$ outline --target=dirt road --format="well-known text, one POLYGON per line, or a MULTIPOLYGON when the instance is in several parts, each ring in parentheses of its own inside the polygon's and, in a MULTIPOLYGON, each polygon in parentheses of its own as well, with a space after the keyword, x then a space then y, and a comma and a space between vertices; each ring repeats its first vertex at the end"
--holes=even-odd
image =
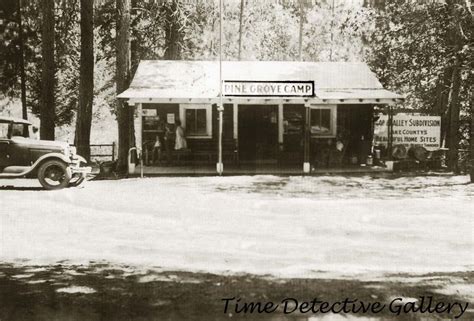
MULTIPOLYGON (((239 296, 247 300, 272 298, 275 302, 294 295, 306 301, 316 296, 333 302, 348 297, 386 303, 396 297, 413 298, 432 295, 435 300, 473 302, 473 239, 474 185, 467 184, 469 177, 402 177, 398 178, 342 177, 299 177, 249 176, 240 177, 155 178, 89 182, 85 187, 52 192, 42 191, 34 180, 0 181, 0 283, 1 299, 0 320, 29 320, 28 315, 42 315, 44 320, 126 320, 181 319, 218 320, 230 317, 222 312, 222 295, 239 296)), ((272 320, 295 319, 325 320, 329 315, 271 314, 263 315, 272 320)), ((406 314, 401 320, 444 317, 433 314, 406 314)), ((359 316, 393 319, 393 313, 359 316)), ((332 315, 327 321, 339 317, 345 320, 350 316, 332 315)), ((468 308, 463 317, 472 316, 472 309, 468 308)))

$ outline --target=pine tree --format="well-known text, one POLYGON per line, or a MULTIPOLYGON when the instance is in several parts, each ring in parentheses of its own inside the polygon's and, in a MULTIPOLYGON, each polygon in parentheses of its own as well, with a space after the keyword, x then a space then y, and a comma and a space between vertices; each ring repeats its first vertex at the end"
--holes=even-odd
POLYGON ((54 91, 55 81, 55 50, 54 9, 54 0, 45 0, 41 2, 42 20, 42 75, 41 84, 40 107, 40 138, 46 140, 54 140, 55 136, 55 95, 54 91))
POLYGON ((452 70, 452 75, 448 101, 449 119, 449 144, 448 165, 451 170, 457 173, 459 171, 458 162, 459 129, 460 109, 459 97, 461 86, 461 58, 459 54, 463 46, 458 24, 460 17, 457 0, 448 0, 446 3, 451 14, 453 21, 451 21, 450 31, 452 42, 452 47, 454 48, 455 54, 452 70))
POLYGON ((90 139, 92 119, 94 88, 94 50, 93 17, 94 13, 93 4, 93 0, 80 0, 81 10, 81 17, 80 21, 81 37, 80 73, 79 96, 79 106, 77 114, 75 140, 75 145, 77 146, 78 154, 90 161, 90 139))
MULTIPOLYGON (((130 0, 116 0, 116 19, 117 23, 116 28, 116 90, 118 94, 127 89, 130 76, 130 13, 131 5, 130 0)), ((133 124, 133 111, 125 101, 118 99, 116 107, 118 126, 118 164, 117 171, 124 172, 127 168, 128 154, 131 144, 131 136, 133 136, 131 124, 133 124)))

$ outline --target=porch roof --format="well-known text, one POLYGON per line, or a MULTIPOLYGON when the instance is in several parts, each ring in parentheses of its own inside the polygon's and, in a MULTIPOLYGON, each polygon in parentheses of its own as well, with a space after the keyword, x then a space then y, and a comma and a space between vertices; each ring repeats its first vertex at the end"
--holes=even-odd
MULTIPOLYGON (((304 97, 305 101, 348 100, 404 100, 403 96, 384 89, 374 74, 365 63, 343 62, 306 62, 284 61, 224 61, 222 66, 223 80, 244 81, 314 81, 315 97, 304 97)), ((129 88, 116 97, 138 102, 142 102, 158 100, 205 100, 215 101, 219 96, 219 61, 181 61, 159 60, 145 60, 140 63, 129 88)), ((262 99, 283 99, 286 97, 262 97, 262 99)))

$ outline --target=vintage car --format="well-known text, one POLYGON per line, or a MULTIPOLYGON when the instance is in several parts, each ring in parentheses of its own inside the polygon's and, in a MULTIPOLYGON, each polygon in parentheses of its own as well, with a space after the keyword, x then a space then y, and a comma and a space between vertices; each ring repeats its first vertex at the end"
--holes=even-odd
POLYGON ((42 186, 46 189, 50 190, 79 185, 86 179, 87 174, 91 172, 91 167, 81 166, 87 162, 84 158, 76 154, 75 148, 64 142, 40 140, 33 138, 34 134, 34 129, 31 123, 25 120, 21 119, 0 116, 0 179, 11 178, 28 178, 37 177, 42 186))

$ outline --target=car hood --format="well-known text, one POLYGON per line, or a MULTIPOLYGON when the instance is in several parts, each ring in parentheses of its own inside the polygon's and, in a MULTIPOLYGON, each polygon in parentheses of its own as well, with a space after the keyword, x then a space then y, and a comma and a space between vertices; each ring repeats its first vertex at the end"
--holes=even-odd
POLYGON ((12 141, 17 143, 22 144, 28 145, 29 148, 46 149, 56 150, 61 151, 68 148, 69 146, 67 143, 63 142, 56 141, 38 140, 28 138, 20 137, 14 137, 13 136, 12 141))

